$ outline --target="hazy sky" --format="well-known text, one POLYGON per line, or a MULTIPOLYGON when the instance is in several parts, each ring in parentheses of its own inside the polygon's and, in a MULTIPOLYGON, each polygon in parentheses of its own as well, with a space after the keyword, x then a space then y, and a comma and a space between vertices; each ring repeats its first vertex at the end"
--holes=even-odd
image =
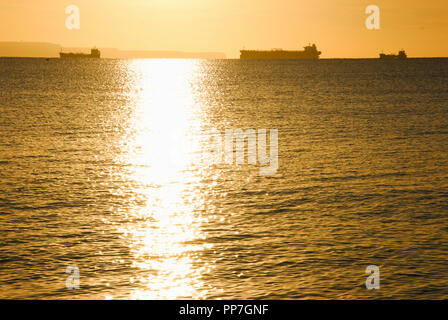
POLYGON ((42 0, 0 0, 0 41, 32 41, 57 43, 67 47, 113 47, 121 49, 151 50, 212 51, 225 52, 229 58, 237 58, 240 49, 269 49, 274 48, 297 49, 313 41, 323 53, 321 57, 376 57, 380 50, 395 52, 404 48, 410 56, 448 56, 448 0, 251 0, 42 0), (364 9, 371 4, 377 5, 381 11, 380 30, 367 30, 364 23, 367 16, 364 9), (81 30, 68 30, 65 25, 66 15, 65 8, 72 3, 80 8, 81 30))

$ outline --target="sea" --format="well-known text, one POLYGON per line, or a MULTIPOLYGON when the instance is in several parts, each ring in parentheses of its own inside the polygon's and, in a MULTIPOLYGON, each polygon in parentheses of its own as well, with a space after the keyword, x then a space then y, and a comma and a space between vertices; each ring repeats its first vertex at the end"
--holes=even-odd
POLYGON ((182 60, 138 60, 0 58, 0 299, 448 299, 448 59, 324 59, 312 61, 182 60), (278 152, 278 168, 269 174, 260 174, 261 162, 248 162, 249 152, 244 162, 207 162, 210 131, 223 135, 230 130, 265 130, 278 152), (276 142, 268 133, 278 130, 276 142))

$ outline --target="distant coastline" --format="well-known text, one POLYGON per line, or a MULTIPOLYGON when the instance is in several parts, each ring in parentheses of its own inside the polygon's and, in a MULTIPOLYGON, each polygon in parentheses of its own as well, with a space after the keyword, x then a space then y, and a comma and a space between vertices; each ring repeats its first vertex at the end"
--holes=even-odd
MULTIPOLYGON (((57 44, 41 42, 0 42, 0 58, 11 58, 15 57, 20 58, 59 58, 59 53, 61 49, 68 52, 90 53, 90 48, 78 48, 62 47, 61 45, 57 44)), ((194 52, 172 51, 160 51, 138 50, 121 50, 114 48, 99 48, 101 51, 101 56, 104 58, 143 59, 147 58, 188 59, 226 59, 226 54, 219 52, 194 52)))
MULTIPOLYGON (((61 50, 69 52, 89 53, 91 48, 87 47, 82 48, 64 47, 58 44, 42 42, 4 42, 0 41, 0 58, 59 58, 59 54, 61 50)), ((101 57, 107 59, 227 59, 226 53, 218 52, 194 52, 172 51, 129 50, 122 50, 114 48, 99 48, 101 52, 101 57)), ((340 57, 329 57, 319 58, 319 60, 356 60, 373 59, 378 60, 377 52, 372 52, 372 57, 365 57, 361 58, 353 57, 348 58, 340 57)), ((412 56, 407 59, 447 59, 448 57, 438 56, 412 56)), ((235 60, 240 58, 231 58, 235 60)))

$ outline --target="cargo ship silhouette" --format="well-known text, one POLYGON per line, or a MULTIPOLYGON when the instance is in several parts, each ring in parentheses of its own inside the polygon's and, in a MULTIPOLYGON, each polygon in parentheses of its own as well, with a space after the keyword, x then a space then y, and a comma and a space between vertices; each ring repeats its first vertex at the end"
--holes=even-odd
POLYGON ((61 59, 62 58, 92 58, 99 59, 101 54, 99 50, 95 48, 91 49, 91 54, 77 53, 66 53, 60 52, 59 54, 61 59))
POLYGON ((407 56, 404 50, 400 50, 398 54, 399 55, 389 54, 380 53, 379 56, 380 59, 406 59, 407 57, 407 56))
POLYGON ((278 49, 274 49, 266 51, 262 50, 240 50, 240 59, 280 59, 284 60, 289 59, 318 59, 322 51, 318 51, 315 44, 312 45, 304 46, 304 50, 300 51, 288 50, 278 49))

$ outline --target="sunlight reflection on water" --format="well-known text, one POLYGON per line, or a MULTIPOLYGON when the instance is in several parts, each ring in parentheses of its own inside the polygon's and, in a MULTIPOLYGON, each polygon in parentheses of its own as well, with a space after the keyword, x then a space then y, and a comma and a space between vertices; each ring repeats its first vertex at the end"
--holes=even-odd
POLYGON ((135 81, 131 90, 134 105, 126 135, 122 139, 121 165, 129 165, 133 168, 126 178, 135 184, 134 191, 140 195, 146 205, 137 207, 128 214, 137 218, 140 222, 121 228, 131 239, 130 249, 134 258, 133 266, 137 268, 138 279, 144 287, 131 292, 131 297, 141 299, 154 299, 190 297, 200 298, 202 294, 201 273, 208 265, 198 268, 194 267, 197 252, 203 250, 205 245, 192 245, 187 243, 205 237, 201 230, 202 219, 199 209, 203 204, 203 200, 199 191, 188 194, 186 190, 200 183, 198 174, 190 169, 193 161, 192 156, 199 147, 189 138, 191 130, 200 126, 201 116, 195 108, 191 84, 194 78, 196 63, 181 61, 135 61, 129 68, 135 72, 135 81))

